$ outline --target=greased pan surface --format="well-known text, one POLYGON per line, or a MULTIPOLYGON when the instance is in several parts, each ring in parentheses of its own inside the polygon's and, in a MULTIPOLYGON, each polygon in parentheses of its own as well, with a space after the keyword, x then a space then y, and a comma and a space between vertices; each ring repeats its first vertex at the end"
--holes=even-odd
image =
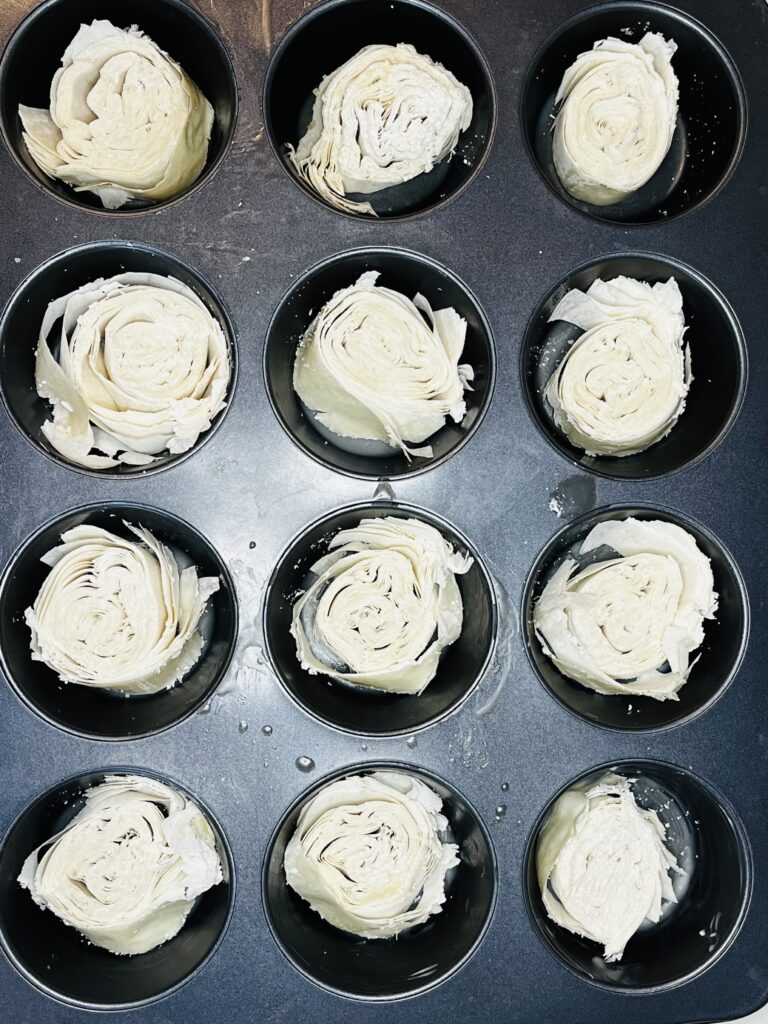
MULTIPOLYGON (((305 11, 303 0, 200 0, 196 7, 220 35, 234 62, 239 98, 234 137, 213 175, 182 200, 143 214, 104 217, 60 202, 37 186, 0 145, 0 307, 35 268, 63 250, 92 241, 136 241, 176 256, 212 287, 235 326, 239 371, 232 404, 213 437, 186 460, 157 474, 115 480, 74 472, 29 445, 4 410, 0 416, 0 565, 46 522, 80 506, 113 502, 151 506, 184 520, 205 537, 229 568, 238 598, 239 635, 232 662, 210 705, 156 736, 109 743, 68 734, 37 717, 0 678, 0 834, 38 795, 72 777, 117 765, 141 767, 179 782, 209 808, 231 849, 238 888, 228 929, 206 967, 165 999, 109 1019, 141 1024, 312 1020, 318 1024, 414 1024, 425 1019, 560 1024, 678 1024, 744 1016, 768 999, 768 829, 765 812, 768 764, 764 677, 768 646, 764 627, 768 571, 764 540, 768 491, 768 353, 765 336, 765 240, 768 235, 768 121, 760 111, 768 86, 768 7, 763 0, 676 0, 678 10, 702 23, 727 51, 741 76, 749 110, 746 143, 730 180, 709 202, 687 215, 635 226, 587 217, 553 192, 529 156, 520 119, 521 83, 538 49, 567 19, 590 6, 580 0, 440 0, 439 6, 471 35, 488 61, 496 98, 496 136, 482 169, 453 202, 405 221, 362 221, 339 215, 308 198, 279 164, 263 128, 262 87, 269 58, 283 34, 305 11), (359 737, 327 727, 297 706, 270 671, 261 634, 263 590, 282 552, 309 524, 346 505, 387 499, 388 488, 332 472, 305 454, 290 440, 269 405, 262 370, 263 342, 275 307, 301 274, 332 255, 358 248, 391 247, 421 253, 453 272, 473 293, 491 327, 497 352, 494 399, 480 427, 450 460, 414 478, 393 482, 395 498, 449 521, 476 549, 496 583, 499 634, 490 670, 456 712, 412 736, 359 737), (447 781, 481 817, 494 843, 498 898, 490 925, 471 959, 444 983, 395 1004, 351 1001, 315 986, 288 961, 270 933, 262 901, 263 857, 282 816, 322 777, 368 762, 408 764, 447 781), (524 857, 529 836, 546 805, 565 784, 599 765, 620 761, 678 764, 723 795, 740 820, 752 856, 751 899, 741 931, 716 964, 692 981, 668 990, 629 995, 590 985, 549 954, 526 907, 524 857), (696 718, 665 731, 607 731, 578 718, 552 699, 529 663, 518 624, 524 585, 537 556, 569 518, 607 505, 661 505, 699 522, 729 550, 744 577, 753 623, 743 664, 719 700, 696 718), (520 347, 529 319, 554 286, 584 264, 622 251, 655 254, 690 266, 724 294, 743 330, 749 364, 745 400, 729 432, 703 460, 657 480, 613 479, 582 471, 549 445, 530 415, 520 381, 520 347)), ((0 1021, 22 1024, 81 1024, 93 1015, 47 998, 0 956, 0 1021)), ((0 4, 1 44, 35 5, 29 0, 0 4)), ((183 61, 183 22, 178 21, 179 55, 183 61)))

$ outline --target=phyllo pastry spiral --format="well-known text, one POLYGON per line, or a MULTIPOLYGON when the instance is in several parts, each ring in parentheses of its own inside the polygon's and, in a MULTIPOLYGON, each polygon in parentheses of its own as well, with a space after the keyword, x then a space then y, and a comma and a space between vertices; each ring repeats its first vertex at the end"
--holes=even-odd
POLYGON ((715 617, 718 601, 710 562, 690 533, 672 522, 630 519, 600 522, 588 533, 576 556, 568 554, 549 580, 533 610, 533 624, 542 648, 564 675, 597 692, 677 700, 677 692, 685 684, 697 658, 690 657, 704 642, 704 620, 715 617), (605 548, 601 561, 583 557, 605 548))
POLYGON ((467 413, 463 395, 474 375, 471 366, 459 363, 466 335, 466 322, 452 307, 433 311, 428 301, 418 293, 412 301, 401 293, 376 284, 378 272, 365 272, 354 284, 336 293, 320 310, 303 337, 294 364, 293 385, 302 402, 320 424, 338 436, 378 441, 399 449, 408 457, 432 455, 431 445, 415 448, 442 428, 448 417, 459 424, 467 413))
POLYGON ((595 43, 592 50, 581 53, 565 73, 556 96, 556 105, 561 105, 554 124, 553 157, 558 176, 565 189, 577 199, 599 206, 617 203, 639 189, 654 176, 670 149, 676 125, 679 86, 671 61, 677 48, 675 42, 655 33, 646 33, 637 44, 609 37, 595 43))
POLYGON ((608 772, 592 785, 569 788, 554 804, 540 833, 536 857, 537 876, 545 909, 552 920, 568 930, 603 945, 606 963, 621 959, 626 945, 645 920, 656 923, 660 919, 665 901, 677 902, 669 872, 680 872, 676 859, 665 844, 665 828, 655 811, 639 807, 632 790, 633 780, 608 772))
POLYGON ((174 686, 193 668, 203 651, 203 639, 197 628, 209 597, 220 588, 219 577, 200 577, 195 566, 180 567, 174 553, 143 527, 124 524, 137 539, 129 540, 96 526, 81 525, 64 532, 61 544, 47 553, 41 560, 51 567, 31 607, 24 614, 30 630, 32 659, 44 662, 64 682, 134 694, 150 694, 174 686))
POLYGON ((469 90, 442 65, 421 54, 410 44, 366 46, 328 76, 317 86, 311 123, 296 148, 288 146, 289 158, 302 180, 331 206, 348 213, 376 215, 370 202, 347 199, 347 194, 368 195, 408 181, 428 171, 454 151, 461 133, 471 124, 473 104, 469 90))
POLYGON ((456 575, 468 572, 473 559, 454 550, 436 528, 418 520, 388 516, 361 520, 359 526, 338 532, 329 543, 329 552, 311 567, 309 586, 293 607, 291 631, 297 644, 297 655, 304 669, 350 683, 393 692, 419 694, 436 675, 442 651, 460 636, 464 610, 456 575))
POLYGON ((446 873, 459 863, 457 844, 444 840, 448 823, 441 811, 442 801, 434 791, 418 779, 399 772, 378 771, 370 775, 354 775, 325 786, 301 811, 297 826, 283 856, 287 883, 324 919, 339 929, 370 939, 389 938, 426 921, 431 915, 439 913, 446 898, 445 887, 446 873))
POLYGON ((154 274, 130 272, 90 283, 50 303, 43 318, 36 356, 36 390, 53 405, 53 419, 43 423, 42 432, 53 447, 68 461, 89 469, 109 469, 120 465, 149 466, 164 454, 186 453, 209 428, 215 416, 225 407, 232 366, 227 341, 220 324, 193 290, 176 279, 154 274), (60 334, 55 343, 50 333, 60 320, 60 334))
POLYGON ((90 942, 115 954, 142 954, 160 945, 179 933, 199 896, 222 881, 222 867, 211 826, 195 803, 171 787, 148 777, 114 774, 86 792, 85 806, 64 828, 28 856, 17 879, 37 903, 83 934, 90 942))
POLYGON ((204 169, 214 116, 211 105, 181 67, 134 25, 125 31, 104 20, 95 20, 89 25, 82 25, 64 52, 61 63, 50 85, 50 109, 19 106, 25 145, 37 165, 48 177, 66 182, 77 191, 95 192, 106 209, 118 209, 131 200, 158 201, 173 197, 191 185, 204 169))
POLYGON ((557 305, 549 319, 571 322, 585 332, 573 342, 547 384, 543 395, 552 408, 555 422, 571 442, 588 454, 624 457, 643 451, 669 434, 682 413, 692 378, 689 348, 683 341, 685 326, 682 295, 674 278, 653 284, 621 276, 608 281, 596 280, 585 293, 578 289, 570 290, 557 305))

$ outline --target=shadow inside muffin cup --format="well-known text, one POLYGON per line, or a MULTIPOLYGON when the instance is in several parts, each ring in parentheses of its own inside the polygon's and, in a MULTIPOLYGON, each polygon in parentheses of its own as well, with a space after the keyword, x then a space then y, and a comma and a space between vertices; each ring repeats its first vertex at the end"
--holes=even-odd
POLYGON ((521 123, 528 152, 535 166, 554 193, 584 214, 600 220, 632 224, 645 224, 668 220, 701 207, 726 185, 742 153, 747 127, 747 107, 743 84, 733 60, 712 32, 688 14, 661 4, 620 0, 588 8, 565 21, 540 45, 526 73, 521 93, 521 123), (655 174, 644 186, 614 205, 594 206, 575 198, 561 184, 554 165, 552 147, 555 100, 563 75, 580 53, 591 50, 595 42, 610 37, 637 44, 646 32, 658 33, 678 44, 671 63, 679 83, 679 107, 675 132, 668 154, 655 174))
POLYGON ((171 205, 195 191, 213 176, 223 159, 233 136, 237 113, 238 97, 234 69, 226 47, 209 21, 183 0, 44 0, 18 26, 10 39, 0 62, 0 131, 13 158, 40 189, 67 205, 88 212, 119 216, 156 211, 171 205), (29 153, 22 137, 22 127, 18 112, 19 104, 49 109, 51 80, 61 64, 62 55, 82 24, 98 20, 110 20, 118 28, 127 29, 135 25, 181 66, 213 107, 214 119, 205 167, 196 181, 177 195, 158 202, 133 199, 118 210, 106 210, 98 196, 88 191, 76 192, 72 186, 44 175, 29 153))
MULTIPOLYGON (((208 282, 190 266, 176 257, 152 246, 137 242, 103 241, 85 244, 60 252, 35 269, 18 287, 9 300, 0 320, 0 395, 16 427, 41 452, 68 469, 98 477, 124 478, 150 475, 177 464, 193 455, 213 436, 223 421, 231 404, 237 380, 238 366, 234 327, 221 300, 208 282), (54 416, 52 404, 38 395, 35 384, 35 359, 43 317, 50 302, 100 278, 106 279, 125 272, 151 273, 179 280, 195 293, 221 327, 228 346, 231 370, 225 407, 213 418, 211 425, 187 452, 175 454, 163 452, 149 466, 136 466, 122 463, 112 468, 94 470, 71 463, 49 443, 40 428, 54 416)), ((61 323, 59 318, 47 337, 52 354, 58 358, 61 323)))
POLYGON ((572 463, 596 475, 619 479, 652 479, 693 465, 713 451, 730 430, 742 405, 747 381, 747 350, 741 327, 727 299, 708 279, 691 268, 671 258, 648 253, 632 252, 599 257, 584 263, 561 279, 539 302, 526 327, 520 354, 520 369, 523 394, 534 422, 550 445, 572 463), (584 333, 579 327, 562 320, 547 322, 557 304, 570 289, 586 290, 598 279, 609 281, 621 275, 652 284, 674 278, 681 292, 686 326, 683 343, 690 347, 693 377, 682 414, 665 437, 641 452, 628 456, 590 455, 575 446, 555 422, 552 408, 544 395, 545 386, 576 340, 584 333))
POLYGON ((289 696, 310 716, 341 731, 368 736, 403 735, 436 723, 460 707, 483 677, 493 654, 497 629, 497 611, 493 584, 480 554, 457 529, 433 513, 401 502, 361 502, 329 513, 308 526, 283 552, 268 581, 263 610, 263 626, 266 650, 273 669, 289 696), (467 573, 455 575, 463 601, 463 623, 460 637, 442 652, 436 676, 419 695, 384 692, 371 687, 351 684, 307 672, 298 661, 295 641, 290 631, 293 605, 306 587, 310 566, 328 551, 328 543, 341 530, 357 527, 362 519, 384 517, 413 518, 435 527, 456 550, 471 555, 474 562, 467 573))
MULTIPOLYGON (((287 144, 296 146, 311 122, 315 92, 321 81, 366 46, 407 43, 451 72, 472 94, 473 114, 469 127, 461 134, 455 151, 429 171, 406 182, 369 195, 348 194, 350 199, 370 202, 380 219, 403 219, 440 208, 461 194, 480 171, 492 144, 496 119, 496 99, 491 73, 480 49, 464 28, 443 11, 420 0, 328 0, 307 12, 289 29, 277 47, 268 68, 264 85, 263 104, 266 133, 280 164, 305 193, 328 208, 335 209, 299 178, 287 157, 287 144)), ((350 214, 356 218, 372 219, 368 214, 350 214)))
POLYGON ((562 529, 548 542, 533 564, 524 589, 522 609, 528 658, 537 676, 547 690, 563 707, 588 723, 615 730, 631 732, 668 728, 689 721, 709 708, 720 698, 737 673, 746 649, 749 630, 749 605, 744 581, 732 555, 710 531, 690 517, 660 506, 644 504, 639 506, 617 505, 608 506, 580 517, 562 529), (642 521, 659 520, 676 524, 693 537, 701 551, 710 559, 714 578, 714 588, 720 599, 714 620, 704 620, 704 642, 691 656, 692 666, 688 680, 677 693, 678 700, 661 700, 633 694, 600 694, 563 675, 543 650, 534 628, 533 613, 535 605, 553 574, 566 557, 576 554, 587 535, 597 523, 624 520, 631 517, 642 521))
POLYGON ((396 762, 351 765, 323 778, 298 798, 281 818, 268 844, 263 867, 262 895, 267 922, 278 946, 295 968, 316 984, 339 995, 366 1000, 395 1000, 431 990, 459 970, 477 949, 491 921, 496 900, 497 872, 495 855, 488 831, 473 806, 451 784, 427 771, 396 762), (285 850, 295 830, 301 810, 324 787, 343 778, 377 771, 396 771, 417 778, 441 797, 449 825, 446 839, 459 845, 460 864, 446 876, 446 904, 425 922, 389 939, 367 939, 345 932, 327 923, 287 884, 283 864, 285 850))
POLYGON ((278 304, 267 331, 263 361, 266 391, 276 416, 289 436, 302 451, 329 469, 359 478, 371 479, 415 476, 446 461, 465 445, 482 423, 493 396, 496 366, 495 349, 490 325, 475 296, 459 278, 436 262, 420 254, 389 248, 363 248, 335 255, 312 268, 296 281, 278 304), (432 457, 411 456, 410 462, 402 452, 380 442, 340 437, 321 425, 299 399, 293 385, 293 368, 302 336, 323 307, 336 292, 355 283, 364 272, 379 271, 377 285, 398 291, 410 299, 421 292, 435 310, 453 307, 467 323, 466 341, 459 362, 471 365, 474 371, 471 389, 464 392, 466 414, 458 424, 448 417, 440 430, 422 443, 433 446, 432 457))
POLYGON ((726 952, 740 931, 749 905, 752 885, 752 861, 747 837, 736 813, 723 796, 696 775, 676 765, 654 760, 623 761, 598 766, 573 779, 554 795, 539 816, 530 835, 523 860, 523 880, 525 901, 534 929, 556 959, 579 978, 615 992, 646 992, 677 987, 703 974, 726 952), (557 798, 574 786, 595 784, 609 770, 636 781, 631 788, 639 807, 653 809, 666 828, 665 844, 685 874, 670 873, 678 903, 665 902, 660 920, 655 924, 646 920, 628 943, 620 961, 605 963, 600 944, 568 931, 550 919, 543 904, 536 873, 536 854, 540 832, 557 798))
POLYGON ((27 539, 12 556, 0 579, 0 660, 5 676, 19 698, 49 724, 83 737, 101 740, 127 740, 154 734, 181 722, 209 700, 227 670, 234 650, 238 619, 234 584, 220 555, 197 530, 172 514, 140 504, 111 502, 78 507, 46 523, 27 539), (172 551, 180 567, 195 564, 199 576, 217 576, 220 588, 209 598, 197 629, 205 642, 199 659, 179 684, 154 694, 125 696, 121 693, 61 681, 56 673, 43 662, 31 659, 30 631, 24 620, 24 611, 33 604, 50 568, 39 559, 59 544, 62 533, 78 525, 97 526, 133 541, 138 539, 124 526, 125 522, 143 526, 172 551))
POLYGON ((201 970, 215 952, 226 931, 234 904, 235 882, 232 855, 223 831, 204 803, 177 783, 146 769, 118 767, 84 772, 61 781, 34 799, 13 822, 0 845, 0 943, 12 964, 26 980, 50 997, 82 1008, 108 1010, 129 1009, 156 1000, 179 988, 201 970), (39 907, 17 880, 26 857, 41 844, 65 827, 84 806, 86 789, 99 785, 111 774, 133 774, 155 778, 194 800, 212 827, 223 873, 223 881, 200 895, 178 935, 147 953, 131 956, 117 955, 94 945, 50 911, 39 907))

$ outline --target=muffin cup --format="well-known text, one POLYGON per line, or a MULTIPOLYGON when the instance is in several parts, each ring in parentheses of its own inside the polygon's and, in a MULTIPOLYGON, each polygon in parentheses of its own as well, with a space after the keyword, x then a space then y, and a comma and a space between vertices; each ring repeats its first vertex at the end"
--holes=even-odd
POLYGON ((470 958, 483 939, 492 918, 496 900, 497 880, 496 859, 489 833, 474 807, 446 781, 423 769, 396 762, 379 762, 348 766, 320 780, 297 798, 284 814, 271 837, 264 860, 262 891, 265 915, 275 941, 292 965, 309 980, 332 993, 356 999, 378 1001, 402 999, 428 991, 456 973, 470 958), (443 801, 443 812, 449 821, 449 839, 459 845, 460 864, 446 878, 447 899, 440 912, 394 938, 370 940, 339 930, 325 921, 286 882, 283 861, 285 850, 294 832, 302 809, 324 786, 356 774, 369 774, 375 771, 396 771, 416 778, 437 793, 443 801))
POLYGON ((532 60, 522 84, 520 113, 524 139, 532 162, 554 193, 579 211, 598 220, 638 225, 665 221, 703 206, 724 187, 736 166, 743 150, 747 126, 747 102, 740 75, 730 55, 710 31, 687 13, 658 3, 623 0, 593 6, 567 19, 542 43, 532 60), (679 105, 676 129, 669 152, 650 181, 618 203, 599 207, 574 198, 561 184, 554 165, 552 151, 552 119, 556 111, 555 97, 564 74, 580 53, 593 49, 594 42, 613 36, 625 42, 638 43, 646 32, 659 33, 678 44, 671 63, 679 82, 679 105))
POLYGON ((117 216, 154 212, 172 205, 195 192, 213 176, 222 162, 234 133, 238 104, 238 94, 233 65, 226 47, 209 21, 183 0, 44 0, 18 26, 8 42, 0 63, 0 132, 14 160, 38 188, 70 207, 88 212, 117 216), (119 210, 106 210, 98 196, 90 192, 77 192, 68 184, 45 175, 29 154, 22 137, 22 127, 18 112, 19 104, 49 109, 51 80, 60 66, 63 52, 83 23, 88 24, 95 19, 106 19, 123 30, 136 25, 183 68, 214 108, 214 120, 205 167, 195 182, 179 194, 158 202, 133 199, 119 210))
POLYGON ((455 527, 431 512, 400 502, 360 502, 328 513, 305 528, 286 548, 272 573, 267 586, 263 610, 263 628, 266 651, 274 671, 289 696, 309 715, 329 726, 352 734, 381 737, 408 734, 437 723, 461 706, 482 678, 492 658, 497 632, 497 606, 492 582, 481 555, 455 527), (341 530, 356 527, 362 519, 383 517, 414 518, 435 527, 456 550, 471 555, 474 562, 467 573, 455 576, 463 599, 464 615, 461 636, 443 651, 436 676, 419 695, 389 693, 369 687, 352 685, 320 675, 312 675, 301 667, 290 630, 293 606, 304 587, 311 565, 327 552, 327 544, 341 530))
MULTIPOLYGON (((143 477, 178 464, 197 452, 218 430, 232 402, 237 381, 238 363, 234 328, 222 301, 205 278, 183 261, 150 245, 124 241, 102 241, 82 245, 62 251, 39 266, 20 284, 9 300, 0 319, 0 396, 15 426, 39 451, 66 468, 95 477, 116 479, 143 477), (188 451, 178 454, 164 453, 148 466, 119 465, 108 469, 94 470, 74 464, 56 451, 42 433, 42 425, 53 416, 52 404, 38 395, 35 385, 35 355, 44 314, 50 302, 94 280, 111 277, 125 272, 152 273, 176 278, 193 290, 220 325, 228 344, 231 368, 226 405, 213 419, 211 426, 188 451)), ((54 342, 56 329, 55 324, 49 339, 54 342)), ((54 356, 58 354, 57 347, 52 349, 54 356)))
POLYGON ((111 502, 81 506, 50 520, 24 541, 11 558, 0 579, 0 664, 14 692, 29 708, 51 725, 82 737, 100 740, 126 740, 144 737, 162 731, 182 721, 208 701, 227 671, 236 642, 238 618, 234 584, 224 561, 204 536, 189 524, 170 513, 141 504, 111 502), (24 610, 32 605, 50 568, 39 559, 59 544, 62 533, 78 525, 97 526, 135 541, 123 522, 144 526, 177 555, 186 556, 202 576, 218 576, 220 588, 210 597, 198 627, 205 643, 199 659, 182 681, 171 688, 149 695, 128 695, 72 683, 63 683, 51 667, 31 657, 29 630, 24 621, 24 610))
POLYGON ((362 479, 405 478, 418 475, 445 462, 467 443, 482 423, 492 400, 496 371, 495 348, 491 328, 475 296, 461 280, 444 267, 423 255, 393 248, 363 248, 335 255, 314 266, 298 279, 280 301, 269 325, 264 351, 263 364, 266 390, 274 412, 287 434, 303 452, 331 470, 362 479), (435 310, 452 307, 467 321, 467 335, 460 362, 471 364, 476 374, 464 396, 467 410, 460 424, 449 418, 439 431, 423 442, 433 447, 432 457, 413 456, 410 460, 400 451, 380 442, 340 437, 318 423, 311 411, 304 406, 292 385, 296 353, 302 337, 312 320, 337 291, 350 286, 366 271, 380 271, 377 284, 400 292, 410 299, 421 291, 435 310))
POLYGON ((746 588, 737 564, 728 550, 712 533, 694 519, 662 506, 644 504, 635 506, 611 505, 579 517, 562 529, 547 543, 531 569, 523 593, 522 614, 526 636, 526 650, 533 669, 545 688, 564 708, 590 724, 626 732, 666 729, 690 721, 712 706, 722 695, 737 673, 745 652, 749 631, 749 606, 746 588), (534 606, 551 576, 567 555, 576 553, 587 534, 597 523, 624 520, 631 517, 646 521, 657 519, 678 525, 694 538, 698 546, 711 561, 719 605, 714 620, 705 620, 703 645, 692 655, 698 658, 687 681, 678 692, 678 700, 659 700, 646 696, 597 693, 563 675, 543 650, 533 626, 534 606))
POLYGON ((677 987, 701 975, 725 953, 737 936, 748 910, 752 886, 752 860, 746 834, 733 808, 723 796, 697 775, 676 765, 654 760, 625 760, 595 767, 571 780, 554 795, 538 817, 528 841, 523 862, 523 881, 525 902, 535 931, 556 959, 579 978, 617 993, 649 993, 677 987), (543 904, 536 874, 536 850, 541 829, 558 797, 571 787, 594 784, 608 771, 636 780, 632 787, 638 806, 654 810, 666 828, 665 843, 686 873, 670 875, 678 902, 664 905, 659 923, 645 922, 628 943, 620 961, 605 963, 600 945, 568 931, 550 919, 543 904))
POLYGON ((297 176, 287 157, 287 144, 296 146, 311 121, 315 91, 324 77, 332 73, 365 46, 373 44, 394 45, 403 42, 411 44, 420 53, 445 66, 469 89, 473 100, 473 119, 459 140, 456 150, 426 174, 362 198, 369 200, 379 219, 400 220, 442 208, 462 193, 480 171, 492 144, 496 121, 496 99, 492 76, 482 53, 467 31, 445 12, 420 0, 327 0, 308 11, 288 30, 275 50, 266 75, 263 94, 264 121, 268 138, 282 167, 308 196, 330 209, 358 219, 375 219, 365 214, 349 214, 332 207, 297 176))
POLYGON ((579 266, 555 284, 538 304, 527 325, 520 352, 521 387, 533 421, 549 444, 573 464, 598 476, 624 480, 650 480, 695 465, 713 451, 725 437, 738 416, 745 395, 748 372, 747 350, 741 326, 726 298, 711 281, 688 266, 669 257, 639 251, 598 257, 579 266), (683 412, 665 437, 638 454, 626 456, 590 455, 574 445, 555 423, 552 409, 543 393, 548 381, 583 330, 563 320, 547 322, 559 300, 571 289, 587 290, 596 279, 610 280, 621 275, 653 284, 675 278, 683 298, 683 310, 687 327, 683 342, 690 347, 693 376, 683 412))
POLYGON ((215 953, 225 933, 233 909, 235 892, 234 864, 227 839, 209 809, 183 786, 154 772, 138 767, 118 767, 83 772, 59 782, 31 801, 10 826, 0 846, 0 944, 15 968, 27 981, 48 996, 79 1008, 95 1010, 125 1010, 148 1004, 174 992, 197 974, 215 953), (179 933, 162 945, 141 955, 118 956, 89 942, 74 928, 67 925, 51 912, 38 906, 17 880, 22 865, 31 852, 65 826, 85 804, 85 791, 114 774, 137 774, 157 779, 192 798, 204 813, 212 829, 223 870, 223 881, 201 895, 179 933))

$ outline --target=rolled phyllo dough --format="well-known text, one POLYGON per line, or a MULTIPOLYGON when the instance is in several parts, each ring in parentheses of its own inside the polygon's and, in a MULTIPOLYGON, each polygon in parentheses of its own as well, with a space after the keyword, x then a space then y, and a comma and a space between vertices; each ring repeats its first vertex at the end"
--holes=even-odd
POLYGON ((294 387, 303 403, 324 426, 339 436, 380 441, 402 450, 407 457, 432 455, 432 447, 409 448, 408 444, 419 444, 442 428, 448 418, 460 423, 466 411, 463 394, 474 374, 471 366, 459 363, 466 335, 466 321, 452 308, 433 311, 428 301, 418 293, 412 301, 399 292, 377 285, 378 271, 365 272, 356 283, 336 293, 323 307, 303 337, 294 365, 294 387))
POLYGON ((200 577, 192 564, 181 569, 173 553, 143 527, 124 524, 139 539, 131 541, 98 527, 85 525, 72 528, 62 535, 62 543, 41 559, 50 569, 32 606, 24 612, 30 630, 32 659, 44 662, 64 682, 134 694, 150 694, 174 686, 193 668, 203 649, 203 638, 196 629, 209 598, 219 587, 218 577, 200 577))
POLYGON ((630 518, 622 521, 605 521, 595 526, 582 543, 577 557, 568 555, 549 580, 533 610, 533 623, 542 648, 564 675, 597 692, 678 700, 677 691, 684 685, 697 658, 690 658, 704 640, 703 620, 714 618, 718 603, 710 561, 692 536, 677 524, 655 520, 641 521, 630 518), (605 547, 603 559, 596 562, 584 557, 605 547))
POLYGON ((67 826, 28 855, 17 880, 40 907, 50 910, 66 924, 80 931, 90 942, 115 954, 141 954, 161 945, 180 931, 198 896, 222 881, 222 868, 211 826, 197 805, 177 791, 157 780, 141 776, 115 775, 87 791, 85 805, 67 826))
POLYGON ((564 75, 555 100, 560 107, 554 124, 553 157, 558 176, 565 189, 576 198, 593 205, 610 205, 618 202, 644 185, 657 171, 670 148, 676 125, 678 101, 678 82, 670 62, 678 46, 657 33, 646 33, 637 45, 611 37, 596 42, 592 50, 580 54, 564 75))
POLYGON ((681 872, 674 856, 665 845, 665 828, 655 811, 638 807, 632 789, 632 780, 608 772, 594 785, 571 788, 557 799, 541 831, 536 852, 537 877, 544 905, 550 918, 565 929, 604 945, 604 957, 607 962, 621 960, 626 944, 645 920, 656 922, 660 919, 664 901, 677 902, 669 871, 681 872))
POLYGON ((53 417, 40 428, 49 442, 66 460, 90 469, 104 469, 122 465, 149 466, 163 454, 180 454, 191 448, 225 405, 231 370, 229 350, 222 328, 193 290, 176 279, 149 273, 124 273, 108 279, 99 279, 49 303, 42 323, 36 356, 36 390, 53 405, 53 417), (50 336, 58 320, 60 324, 55 342, 50 336))
POLYGON ((205 164, 213 120, 212 106, 178 64, 135 26, 123 31, 106 20, 95 20, 89 25, 82 25, 64 52, 61 65, 50 85, 50 110, 19 105, 25 147, 45 175, 72 185, 76 192, 91 191, 97 195, 106 209, 118 209, 133 198, 153 202, 173 197, 197 180, 205 164))
POLYGON ((462 599, 455 575, 468 572, 473 559, 457 552, 434 527, 418 520, 389 517, 363 519, 357 528, 340 531, 329 543, 329 553, 317 561, 310 570, 311 582, 294 606, 291 630, 297 644, 297 655, 304 669, 343 681, 393 692, 418 694, 434 679, 442 651, 460 636, 463 617, 462 599))
POLYGON ((425 922, 431 915, 439 913, 445 901, 445 873, 459 863, 457 845, 441 838, 449 824, 441 812, 441 797, 419 780, 400 772, 376 772, 370 775, 355 775, 327 785, 302 809, 295 832, 285 850, 284 865, 287 883, 326 921, 338 928, 366 938, 377 939, 395 936, 406 929, 425 922))
POLYGON ((288 147, 289 158, 301 178, 322 198, 337 209, 351 213, 376 215, 370 202, 345 199, 349 193, 367 195, 410 180, 429 171, 455 149, 461 133, 471 124, 473 104, 470 92, 449 70, 406 44, 366 46, 323 80, 317 89, 311 123, 296 148, 288 147))
POLYGON ((682 343, 685 326, 682 295, 674 278, 653 284, 621 276, 609 281, 596 280, 585 293, 578 289, 570 290, 557 305, 549 319, 572 322, 585 332, 573 343, 547 384, 543 394, 552 408, 556 424, 572 443, 590 455, 628 456, 644 450, 667 435, 681 415, 692 378, 689 348, 682 343))

